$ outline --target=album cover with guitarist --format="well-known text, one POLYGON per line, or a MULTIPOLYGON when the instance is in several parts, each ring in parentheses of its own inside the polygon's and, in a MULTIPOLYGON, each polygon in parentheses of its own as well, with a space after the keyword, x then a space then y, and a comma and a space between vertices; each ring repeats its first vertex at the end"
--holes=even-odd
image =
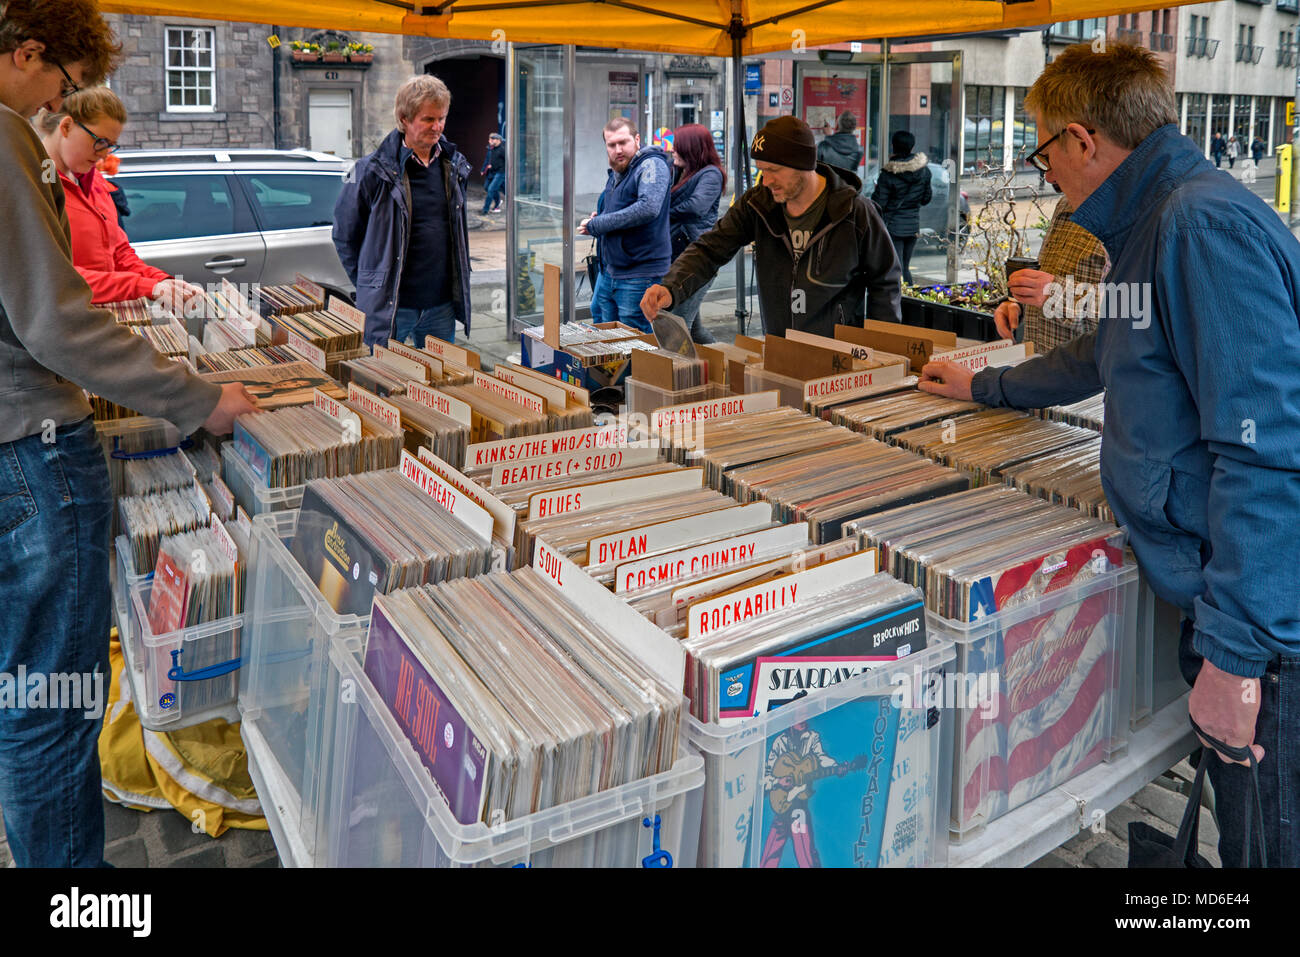
POLYGON ((898 709, 888 696, 871 696, 796 723, 768 739, 762 782, 763 798, 759 842, 761 867, 878 867, 924 863, 931 852, 927 842, 933 822, 921 818, 932 812, 931 801, 922 800, 932 789, 927 734, 933 732, 924 709, 898 709))

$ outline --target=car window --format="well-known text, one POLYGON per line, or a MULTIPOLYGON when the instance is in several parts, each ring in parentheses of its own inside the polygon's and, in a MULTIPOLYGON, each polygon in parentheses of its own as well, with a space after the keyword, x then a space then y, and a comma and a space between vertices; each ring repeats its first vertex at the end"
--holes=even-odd
POLYGON ((226 177, 220 174, 187 174, 183 175, 146 175, 118 177, 114 182, 125 191, 131 213, 123 222, 128 237, 133 243, 231 234, 237 232, 234 204, 226 177))
POLYGON ((242 177, 248 187, 264 230, 274 230, 329 226, 333 225, 333 211, 342 183, 342 176, 298 173, 249 173, 242 177))

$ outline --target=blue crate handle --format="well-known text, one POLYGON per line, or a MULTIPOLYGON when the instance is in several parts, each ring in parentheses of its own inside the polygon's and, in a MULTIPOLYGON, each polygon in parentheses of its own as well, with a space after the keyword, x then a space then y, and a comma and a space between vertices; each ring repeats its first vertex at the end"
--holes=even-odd
POLYGON ((653 868, 664 869, 673 867, 673 859, 670 853, 661 849, 660 842, 661 819, 659 814, 655 814, 653 824, 649 818, 643 819, 643 827, 653 827, 653 852, 642 860, 642 868, 653 868))
POLYGON ((192 437, 188 437, 182 440, 178 446, 169 447, 134 453, 128 453, 121 450, 120 445, 120 436, 114 436, 114 449, 110 454, 111 458, 121 460, 139 460, 160 457, 191 449, 195 444, 192 437))
POLYGON ((178 660, 184 649, 171 650, 172 665, 167 674, 168 679, 172 681, 196 681, 214 678, 222 676, 240 668, 242 661, 242 657, 237 657, 228 661, 196 670, 192 672, 186 672, 180 665, 178 660))

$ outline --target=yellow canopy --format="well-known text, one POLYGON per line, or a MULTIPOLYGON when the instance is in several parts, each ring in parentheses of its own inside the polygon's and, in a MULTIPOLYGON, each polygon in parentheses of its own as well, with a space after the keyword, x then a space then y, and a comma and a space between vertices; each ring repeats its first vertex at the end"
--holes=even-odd
POLYGON ((422 0, 100 0, 105 12, 174 18, 183 17, 276 24, 280 26, 517 42, 568 44, 729 57, 734 51, 732 32, 733 11, 742 32, 741 54, 790 50, 797 42, 812 47, 849 40, 949 34, 1017 28, 1175 6, 1181 3, 1107 0, 1033 0, 1005 3, 1000 0, 422 0))

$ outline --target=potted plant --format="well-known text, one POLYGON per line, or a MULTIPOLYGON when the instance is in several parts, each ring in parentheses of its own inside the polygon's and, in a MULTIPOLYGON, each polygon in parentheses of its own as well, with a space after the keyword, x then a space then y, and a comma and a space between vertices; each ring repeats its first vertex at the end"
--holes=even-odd
POLYGON ((371 44, 355 42, 347 44, 347 52, 350 62, 355 63, 367 64, 372 62, 374 58, 374 49, 371 44))
POLYGON ((308 41, 296 40, 290 42, 293 59, 298 62, 315 62, 319 60, 321 55, 321 49, 319 45, 308 41))
POLYGON ((347 57, 346 53, 339 42, 331 40, 327 43, 321 60, 326 63, 343 63, 347 61, 347 57))

